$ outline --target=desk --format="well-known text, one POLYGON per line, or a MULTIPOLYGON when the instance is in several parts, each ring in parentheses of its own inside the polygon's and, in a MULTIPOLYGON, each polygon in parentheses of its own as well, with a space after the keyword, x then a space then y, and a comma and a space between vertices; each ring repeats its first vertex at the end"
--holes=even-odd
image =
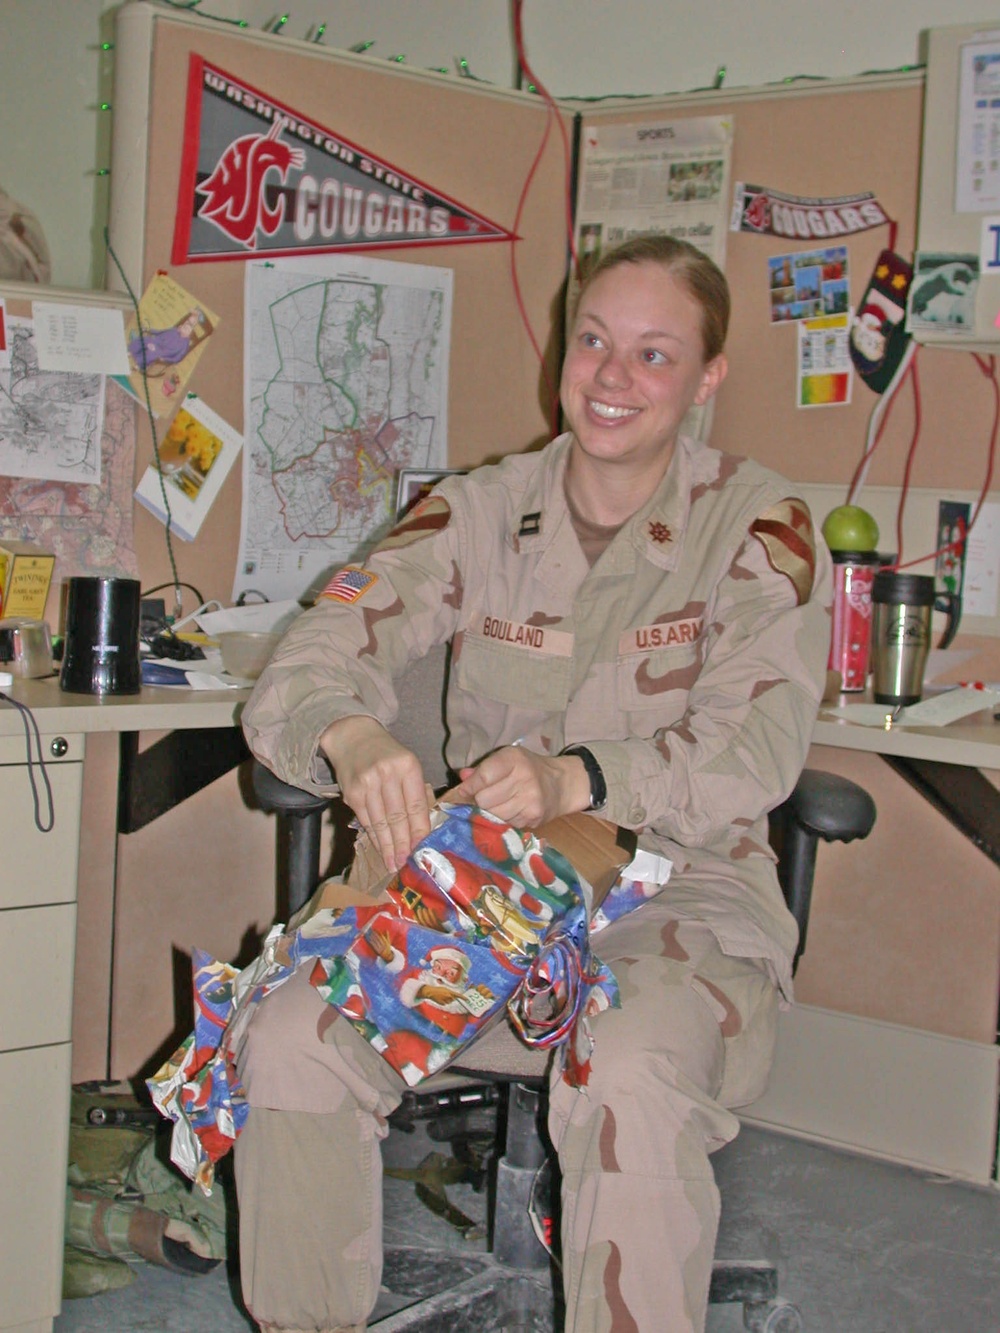
POLYGON ((818 744, 904 758, 920 759, 985 769, 1000 769, 1000 722, 994 722, 990 710, 986 709, 964 720, 942 727, 913 727, 897 725, 887 732, 884 728, 862 726, 822 711, 814 727, 813 742, 818 744))
MULTIPOLYGON (((1000 1074, 997 1045, 806 1004, 781 1015, 776 1060, 768 1092, 745 1113, 744 1119, 840 1147, 869 1153, 985 1184, 996 1185, 997 1115, 1000 1074)), ((1000 794, 980 770, 1000 770, 1000 725, 987 710, 944 728, 872 728, 822 714, 814 727, 812 764, 837 766, 834 749, 880 756, 995 861, 1000 829, 1000 794)), ((974 852, 984 897, 997 898, 996 872, 974 852)), ((867 910, 861 892, 855 892, 849 922, 863 930, 867 910)), ((885 833, 889 810, 881 808, 872 841, 885 833)), ((842 853, 863 865, 868 843, 842 853)), ((988 953, 995 914, 984 924, 983 953, 988 953)), ((939 895, 954 895, 958 886, 942 881, 939 895)), ((821 849, 817 880, 824 874, 824 854, 821 849)), ((927 836, 921 827, 913 826, 914 839, 927 836)), ((843 959, 846 942, 831 956, 843 959)), ((906 827, 899 829, 899 841, 907 841, 906 827)))
POLYGON ((70 1081, 70 1051, 82 779, 87 737, 105 731, 127 736, 150 729, 192 733, 208 728, 232 732, 246 691, 201 692, 145 688, 138 695, 102 698, 62 693, 55 679, 17 682, 7 693, 33 710, 42 736, 42 750, 52 788, 56 824, 48 834, 36 830, 21 712, 7 705, 0 706, 0 839, 6 863, 0 881, 0 1213, 7 1219, 0 1249, 0 1328, 17 1328, 20 1333, 51 1333, 53 1319, 60 1309, 70 1081))
MULTIPOLYGON (((83 762, 88 736, 106 732, 129 737, 143 731, 194 732, 201 729, 231 730, 246 692, 208 693, 145 688, 136 696, 99 698, 62 694, 54 680, 17 682, 11 694, 36 712, 53 789, 57 822, 52 834, 35 832, 20 713, 0 706, 0 831, 7 862, 0 884, 0 1210, 18 1226, 7 1225, 0 1251, 0 1328, 18 1328, 20 1333, 49 1333, 60 1304, 70 1069, 71 1004, 75 946, 78 851, 83 762), (37 959, 45 963, 47 992, 25 970, 37 959), (66 750, 58 757, 50 751, 60 737, 66 750)), ((767 1093, 745 1118, 824 1141, 984 1180, 989 1178, 995 1142, 996 1048, 802 1006, 783 1016, 775 1074, 767 1093), (862 1085, 879 1093, 861 1113, 850 1092, 862 1085), (935 1102, 937 1092, 956 1093, 956 1104, 935 1102)), ((818 745, 1000 769, 1000 727, 984 714, 946 729, 895 729, 889 733, 824 717, 817 722, 814 737, 818 745)))

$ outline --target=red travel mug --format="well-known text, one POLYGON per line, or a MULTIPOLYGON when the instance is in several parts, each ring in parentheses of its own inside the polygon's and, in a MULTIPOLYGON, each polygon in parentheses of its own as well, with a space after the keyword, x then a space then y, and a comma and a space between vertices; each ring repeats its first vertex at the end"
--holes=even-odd
POLYGON ((865 689, 868 674, 872 619, 872 583, 882 560, 876 552, 832 551, 834 582, 833 624, 828 669, 840 672, 843 691, 861 691, 865 689))

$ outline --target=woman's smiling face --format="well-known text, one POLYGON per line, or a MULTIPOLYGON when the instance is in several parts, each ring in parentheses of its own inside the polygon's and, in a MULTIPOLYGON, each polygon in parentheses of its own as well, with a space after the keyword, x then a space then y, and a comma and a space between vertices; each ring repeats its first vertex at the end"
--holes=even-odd
POLYGON ((563 408, 580 450, 591 460, 633 465, 642 470, 661 464, 665 471, 683 418, 692 406, 706 403, 726 375, 726 361, 721 355, 705 363, 702 308, 686 287, 665 265, 650 261, 620 264, 598 275, 582 294, 563 367, 560 392, 563 408))

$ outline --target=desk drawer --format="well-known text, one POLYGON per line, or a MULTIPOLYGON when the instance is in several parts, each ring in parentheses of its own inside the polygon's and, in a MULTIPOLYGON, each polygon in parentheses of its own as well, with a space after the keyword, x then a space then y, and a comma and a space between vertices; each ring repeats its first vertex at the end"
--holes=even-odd
MULTIPOLYGON (((0 747, 0 856, 4 868, 0 877, 0 909, 75 901, 79 842, 79 817, 83 769, 83 743, 81 737, 67 737, 67 758, 57 760, 48 756, 48 738, 42 739, 55 819, 51 832, 41 833, 35 825, 35 804, 27 764, 2 762, 13 752, 12 738, 4 737, 5 747, 0 747)), ((42 822, 48 822, 48 802, 42 775, 37 766, 33 770, 42 822)), ((22 742, 19 756, 25 756, 22 742)))
POLYGON ((0 1328, 44 1328, 60 1311, 67 1158, 70 1075, 70 1045, 63 1045, 0 1055, 0 1215, 4 1219, 3 1242, 0 1246, 0 1328))
POLYGON ((0 911, 0 1052, 70 1040, 71 1027, 76 920, 75 903, 53 907, 0 911))
MULTIPOLYGON (((82 734, 69 734, 52 731, 41 733, 42 756, 47 768, 57 764, 83 762, 85 738, 82 734)), ((16 734, 0 736, 0 764, 27 764, 27 743, 22 730, 16 734)), ((38 757, 33 736, 31 747, 32 757, 38 757)))

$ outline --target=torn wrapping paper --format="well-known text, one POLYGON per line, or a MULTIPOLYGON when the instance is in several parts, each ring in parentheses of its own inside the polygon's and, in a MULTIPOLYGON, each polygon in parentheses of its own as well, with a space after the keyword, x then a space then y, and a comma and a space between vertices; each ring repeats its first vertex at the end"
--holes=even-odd
POLYGON ((153 1101, 162 1114, 175 1122, 170 1155, 175 1164, 209 1195, 214 1181, 214 1163, 226 1154, 245 1123, 249 1109, 236 1067, 243 1034, 253 1008, 267 993, 293 973, 294 967, 278 960, 277 949, 283 938, 281 925, 270 930, 259 957, 242 970, 215 961, 201 951, 193 950, 192 963, 195 1016, 195 1029, 147 1084, 153 1101))
MULTIPOLYGON (((561 1049, 564 1076, 573 1084, 585 1083, 592 1044, 586 1016, 619 1001, 613 973, 591 954, 588 923, 595 892, 564 855, 542 837, 515 828, 474 807, 442 805, 433 828, 398 873, 378 883, 379 897, 333 880, 318 895, 293 931, 272 930, 259 959, 241 972, 197 954, 194 959, 196 1030, 148 1084, 156 1106, 175 1123, 172 1159, 196 1183, 210 1191, 216 1162, 228 1149, 244 1125, 249 1110, 237 1070, 244 1034, 257 1004, 301 966, 311 964, 311 983, 411 1086, 448 1065, 467 1044, 506 1010, 525 1043, 561 1049)), ((660 891, 669 875, 670 863, 642 852, 633 877, 618 861, 617 879, 601 903, 595 924, 606 925, 660 891)), ((601 822, 585 820, 584 830, 601 822)))

